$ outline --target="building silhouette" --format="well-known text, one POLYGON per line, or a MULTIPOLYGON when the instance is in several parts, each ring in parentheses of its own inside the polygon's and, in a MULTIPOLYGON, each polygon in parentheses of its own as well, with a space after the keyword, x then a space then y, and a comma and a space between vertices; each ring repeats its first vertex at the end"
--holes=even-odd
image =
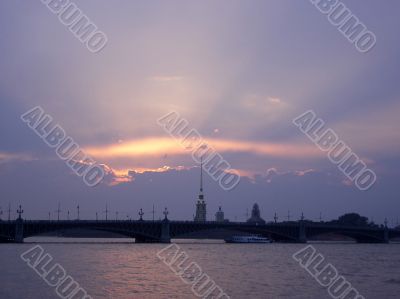
POLYGON ((256 224, 264 224, 266 223, 264 219, 260 217, 260 211, 259 207, 257 203, 256 202, 253 206, 251 214, 251 216, 247 221, 247 223, 256 224))
POLYGON ((194 221, 201 222, 205 222, 206 220, 206 203, 204 199, 203 188, 203 164, 201 160, 200 179, 200 190, 197 202, 196 203, 196 213, 194 219, 194 221))
POLYGON ((215 215, 217 223, 218 222, 223 222, 225 221, 224 216, 224 212, 222 210, 221 206, 219 206, 219 210, 217 211, 215 215))

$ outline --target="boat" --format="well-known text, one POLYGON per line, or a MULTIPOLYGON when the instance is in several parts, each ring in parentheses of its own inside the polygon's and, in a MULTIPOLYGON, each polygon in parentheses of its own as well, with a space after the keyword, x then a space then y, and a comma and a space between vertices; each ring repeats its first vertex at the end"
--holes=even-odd
POLYGON ((272 240, 268 238, 259 236, 257 235, 243 235, 241 236, 232 236, 231 238, 225 239, 225 242, 228 243, 272 243, 272 240))

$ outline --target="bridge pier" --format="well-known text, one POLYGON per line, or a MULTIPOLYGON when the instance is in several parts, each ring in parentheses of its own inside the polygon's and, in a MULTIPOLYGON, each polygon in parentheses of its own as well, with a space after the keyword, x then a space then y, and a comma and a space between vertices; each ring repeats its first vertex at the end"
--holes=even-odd
POLYGON ((24 230, 23 223, 24 225, 23 220, 22 218, 18 218, 16 221, 15 234, 14 242, 17 243, 23 243, 24 241, 23 232, 24 230))
POLYGON ((152 236, 147 237, 145 236, 135 236, 135 243, 169 243, 171 242, 170 231, 170 223, 168 219, 164 219, 161 223, 160 235, 156 236, 152 237, 152 236))
POLYGON ((385 226, 383 233, 383 243, 389 243, 389 229, 386 227, 385 226))
POLYGON ((300 243, 307 243, 306 228, 306 226, 304 222, 302 221, 300 221, 299 228, 299 232, 297 242, 300 243))
POLYGON ((162 221, 161 231, 160 242, 163 243, 169 243, 171 242, 170 233, 170 224, 168 219, 167 218, 162 221))

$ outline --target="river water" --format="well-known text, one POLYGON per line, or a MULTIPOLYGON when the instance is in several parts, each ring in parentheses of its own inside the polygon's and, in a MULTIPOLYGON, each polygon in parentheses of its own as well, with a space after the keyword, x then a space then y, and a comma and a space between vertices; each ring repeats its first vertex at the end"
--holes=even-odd
MULTIPOLYGON (((98 240, 75 239, 62 242, 27 242, 23 244, 0 244, 0 259, 1 263, 0 282, 0 299, 23 298, 35 299, 58 298, 54 287, 49 286, 40 276, 21 259, 20 254, 37 245, 42 246, 45 252, 53 257, 53 263, 59 263, 72 278, 94 298, 198 298, 191 292, 191 285, 185 283, 165 264, 157 256, 157 252, 166 247, 166 244, 135 244, 126 239, 98 240)), ((306 244, 227 244, 216 241, 203 242, 195 241, 176 241, 180 248, 189 255, 189 260, 194 262, 221 287, 230 298, 330 298, 326 288, 320 286, 316 280, 291 257, 306 244)), ((313 243, 314 248, 345 277, 365 298, 400 298, 400 244, 335 244, 313 243)))

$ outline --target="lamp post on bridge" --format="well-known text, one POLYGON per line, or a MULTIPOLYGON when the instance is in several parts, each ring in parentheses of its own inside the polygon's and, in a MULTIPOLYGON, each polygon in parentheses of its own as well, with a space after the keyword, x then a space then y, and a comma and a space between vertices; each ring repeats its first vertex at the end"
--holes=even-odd
POLYGON ((106 205, 106 210, 102 212, 105 213, 106 217, 105 218, 106 222, 108 219, 108 211, 109 213, 107 202, 106 205))
POLYGON ((60 203, 58 203, 58 209, 56 210, 57 214, 57 221, 61 220, 60 219, 60 213, 61 211, 60 207, 60 203))
POLYGON ((165 217, 164 220, 168 220, 168 217, 167 217, 169 213, 167 209, 167 207, 165 207, 165 209, 163 213, 165 217))
POLYGON ((22 219, 21 215, 22 215, 24 211, 23 212, 22 207, 23 206, 19 205, 19 209, 17 210, 18 216, 19 214, 18 219, 22 219))
POLYGON ((143 217, 144 213, 142 210, 142 208, 141 208, 138 214, 140 216, 139 221, 143 221, 143 217))
POLYGON ((23 243, 23 220, 21 215, 23 214, 22 206, 20 205, 19 204, 19 208, 17 211, 18 215, 18 219, 16 220, 15 237, 15 242, 18 243, 23 243))

